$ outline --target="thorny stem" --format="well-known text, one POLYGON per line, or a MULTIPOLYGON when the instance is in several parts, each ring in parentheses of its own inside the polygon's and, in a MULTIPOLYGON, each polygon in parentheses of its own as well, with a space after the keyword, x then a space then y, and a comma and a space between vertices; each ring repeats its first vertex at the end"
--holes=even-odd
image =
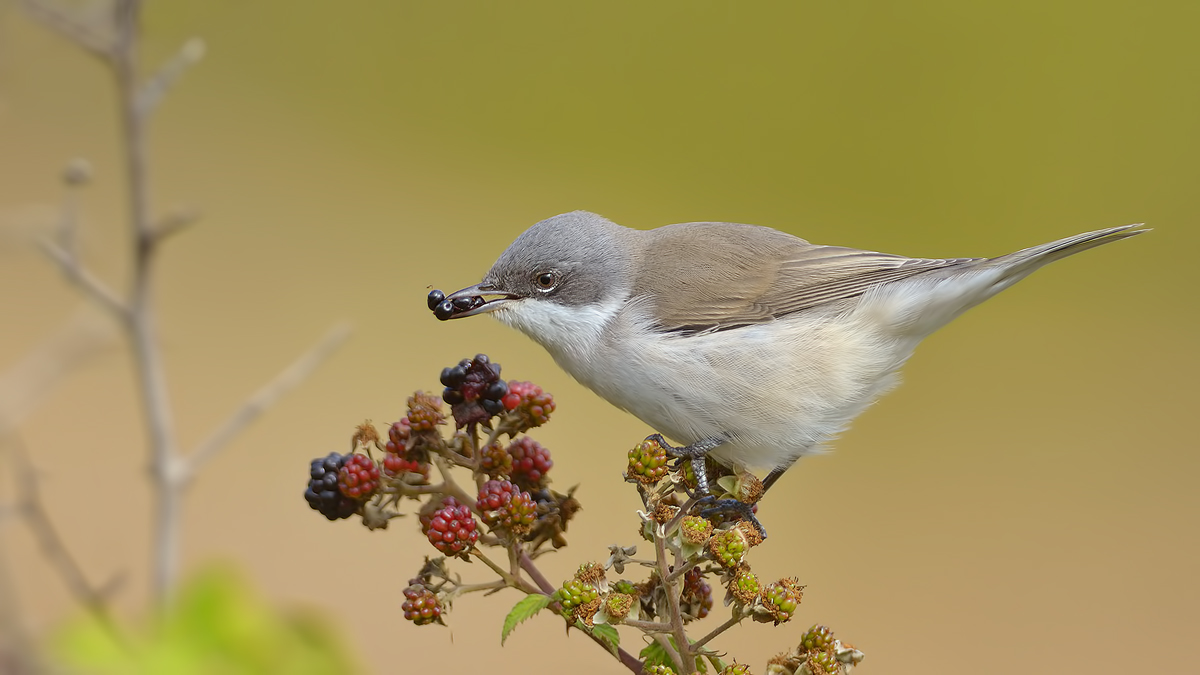
POLYGON ((692 648, 698 650, 710 641, 724 632, 742 621, 746 615, 739 611, 735 613, 721 625, 715 628, 709 633, 692 644, 692 648))
POLYGON ((621 623, 638 629, 648 633, 654 633, 669 634, 673 627, 667 623, 644 621, 625 618, 621 623))
POLYGON ((650 636, 663 650, 671 660, 677 670, 681 672, 688 672, 679 653, 671 643, 666 634, 660 633, 654 633, 650 636))
POLYGON ((666 556, 664 537, 655 535, 655 549, 659 575, 662 580, 668 603, 670 614, 671 631, 676 641, 684 672, 690 672, 695 668, 694 657, 687 638, 683 623, 677 587, 674 581, 669 579, 669 571, 666 556))

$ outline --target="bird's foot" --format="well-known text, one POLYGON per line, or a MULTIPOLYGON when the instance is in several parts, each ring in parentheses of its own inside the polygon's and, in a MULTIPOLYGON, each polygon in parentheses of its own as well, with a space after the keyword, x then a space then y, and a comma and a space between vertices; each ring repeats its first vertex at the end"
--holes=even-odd
POLYGON ((703 439, 687 446, 677 447, 670 445, 661 434, 653 434, 645 440, 657 442, 665 449, 668 456, 675 460, 677 467, 684 462, 690 462, 697 482, 697 493, 688 495, 694 498, 698 496, 703 497, 711 494, 709 489, 705 461, 707 454, 725 442, 721 439, 715 438, 703 439))
POLYGON ((707 518, 717 515, 733 515, 740 519, 750 522, 765 541, 767 537, 767 532, 757 517, 754 511, 755 505, 746 503, 735 499, 717 499, 710 495, 701 499, 695 506, 700 509, 698 515, 707 518))

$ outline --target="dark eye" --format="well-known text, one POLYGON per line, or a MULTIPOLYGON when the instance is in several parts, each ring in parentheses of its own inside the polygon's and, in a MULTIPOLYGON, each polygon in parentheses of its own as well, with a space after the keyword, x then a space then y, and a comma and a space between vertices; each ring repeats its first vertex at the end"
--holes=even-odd
POLYGON ((539 274, 535 277, 535 284, 542 290, 552 290, 557 284, 559 279, 558 274, 552 271, 547 271, 539 274))

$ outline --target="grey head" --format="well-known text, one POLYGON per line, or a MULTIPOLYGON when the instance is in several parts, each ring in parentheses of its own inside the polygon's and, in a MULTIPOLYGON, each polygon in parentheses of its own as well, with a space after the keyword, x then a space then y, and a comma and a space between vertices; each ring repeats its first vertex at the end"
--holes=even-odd
POLYGON ((461 318, 494 311, 526 299, 556 303, 568 307, 580 307, 602 303, 609 299, 627 297, 632 290, 634 259, 637 255, 638 231, 620 226, 596 214, 584 211, 574 211, 549 218, 533 225, 518 237, 500 256, 481 283, 455 292, 445 298, 446 311, 438 315, 444 319, 461 318))

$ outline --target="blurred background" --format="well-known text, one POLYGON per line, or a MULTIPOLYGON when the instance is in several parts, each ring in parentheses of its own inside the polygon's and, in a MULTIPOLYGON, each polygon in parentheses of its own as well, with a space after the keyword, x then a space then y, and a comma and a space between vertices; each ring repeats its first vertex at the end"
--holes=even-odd
MULTIPOLYGON (((566 549, 542 560, 552 582, 567 578, 580 562, 607 558, 607 545, 635 543, 636 491, 621 482, 627 448, 651 431, 573 382, 531 341, 489 319, 439 324, 424 307, 426 292, 474 284, 502 249, 530 223, 567 210, 589 209, 637 229, 700 219, 768 224, 814 241, 924 257, 996 255, 1080 232, 1144 220, 1155 232, 1054 265, 929 338, 906 369, 906 384, 862 417, 831 454, 803 461, 770 493, 760 513, 772 536, 755 554, 755 570, 770 578, 794 574, 808 587, 797 620, 783 626, 742 625, 715 643, 757 670, 820 621, 868 654, 861 673, 1196 672, 1198 533, 1196 409, 1200 185, 1200 5, 1193 2, 604 2, 325 3, 275 0, 175 0, 147 5, 143 62, 150 68, 199 35, 209 53, 170 93, 152 124, 153 207, 196 206, 205 218, 168 244, 158 261, 157 294, 167 371, 181 440, 188 449, 336 321, 349 320, 356 333, 336 355, 214 461, 187 495, 183 546, 185 573, 226 560, 272 605, 309 607, 334 624, 366 670, 621 673, 617 663, 549 615, 535 618, 499 647, 500 622, 517 595, 462 599, 442 627, 416 628, 401 618, 401 590, 431 549, 407 520, 380 532, 321 518, 301 500, 309 458, 344 449, 356 423, 396 421, 413 389, 436 389, 439 369, 480 351, 555 395, 559 411, 535 436, 555 454, 554 487, 578 485, 583 506, 566 549)), ((0 11, 0 370, 41 345, 84 301, 28 242, 53 227, 63 191, 58 177, 69 158, 88 157, 96 179, 82 194, 82 254, 96 273, 122 289, 130 260, 113 92, 106 70, 5 0, 0 11)), ((151 504, 137 392, 127 352, 117 344, 72 373, 21 427, 54 520, 93 581, 124 575, 113 609, 123 619, 147 612, 151 504)), ((42 635, 81 611, 20 526, 10 526, 4 543, 27 624, 42 635)))

